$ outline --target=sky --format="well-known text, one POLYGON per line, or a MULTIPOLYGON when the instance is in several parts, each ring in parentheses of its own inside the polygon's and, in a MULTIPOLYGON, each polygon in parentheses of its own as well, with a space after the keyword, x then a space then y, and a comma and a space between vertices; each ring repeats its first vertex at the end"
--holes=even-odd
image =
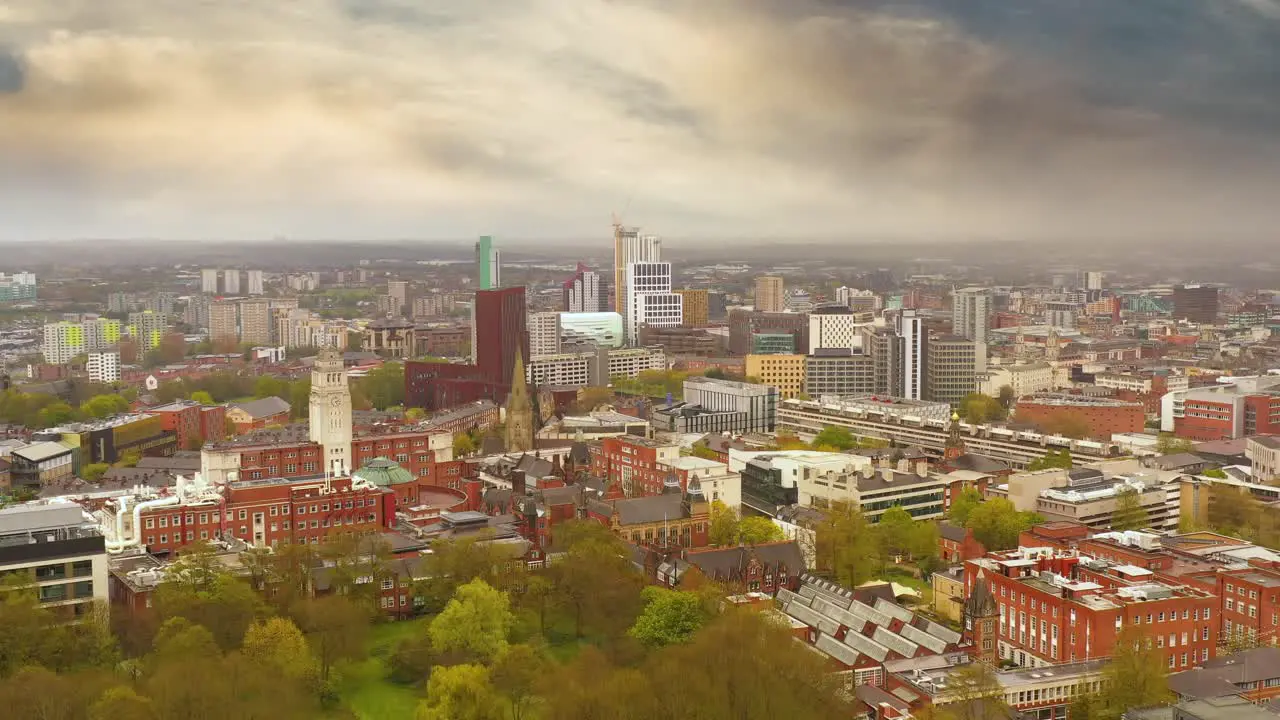
POLYGON ((1165 237, 1273 238, 1280 230, 1280 0, 1018 0, 272 0, 0 0, 0 238, 319 239, 469 238, 490 233, 509 243, 609 236, 613 215, 660 235, 704 239, 1052 240, 1107 237, 1153 243, 1165 237))

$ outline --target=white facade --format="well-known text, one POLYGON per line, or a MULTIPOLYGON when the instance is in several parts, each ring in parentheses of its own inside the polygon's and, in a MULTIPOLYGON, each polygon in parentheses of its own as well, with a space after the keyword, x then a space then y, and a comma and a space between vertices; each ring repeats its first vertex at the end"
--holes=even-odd
POLYGON ((532 385, 547 386, 586 387, 592 385, 592 364, 595 358, 593 353, 549 355, 532 358, 526 365, 526 381, 532 385))
POLYGON ((249 295, 264 295, 264 279, 262 270, 247 270, 247 287, 249 295))
POLYGON ((527 321, 527 326, 531 359, 548 355, 554 355, 560 353, 561 331, 561 312, 538 312, 529 314, 527 321))
POLYGON ((815 313, 809 316, 809 345, 807 352, 812 355, 817 349, 838 349, 863 350, 863 330, 873 324, 859 321, 864 318, 853 313, 837 314, 815 313))
POLYGON ((661 261, 661 239, 653 235, 641 235, 638 228, 630 228, 615 224, 614 231, 615 246, 614 269, 614 289, 615 300, 614 309, 624 316, 624 321, 627 316, 628 266, 634 263, 655 263, 661 261))
POLYGON ((68 322, 51 323, 44 326, 42 341, 42 352, 48 364, 65 364, 82 353, 107 350, 117 346, 121 338, 121 323, 117 320, 105 318, 91 318, 78 323, 68 322))
POLYGON ((88 353, 86 371, 93 382, 108 384, 120 381, 120 354, 116 351, 101 351, 88 353))
POLYGON ((207 268, 201 270, 201 292, 209 294, 218 294, 219 288, 219 270, 207 268))
POLYGON ((661 347, 650 347, 615 350, 608 353, 608 378, 622 376, 635 378, 639 373, 650 370, 668 370, 668 364, 666 356, 661 347))
POLYGON ((924 328, 922 319, 917 316, 914 310, 904 310, 898 315, 896 331, 903 342, 901 357, 902 367, 902 397, 911 400, 923 400, 926 392, 926 379, 928 335, 924 328))
POLYGON ((855 311, 868 311, 875 312, 883 309, 883 301, 881 297, 869 290, 861 290, 842 286, 836 290, 836 302, 855 311))
POLYGON ((1101 271, 1087 271, 1083 273, 1083 283, 1085 290, 1101 290, 1104 286, 1105 273, 1101 271))
POLYGON ((711 502, 720 502, 732 509, 737 509, 741 503, 741 477, 739 473, 729 471, 727 464, 712 460, 693 456, 679 456, 665 464, 678 471, 686 472, 690 480, 695 478, 700 482, 704 497, 711 502))
POLYGON ((635 345, 639 340, 639 328, 644 325, 667 326, 679 326, 683 320, 683 296, 672 293, 671 264, 666 262, 634 262, 627 265, 624 282, 626 286, 623 312, 624 328, 628 344, 635 345))
POLYGON ((955 292, 953 299, 953 334, 980 343, 988 343, 988 325, 992 307, 992 292, 989 288, 979 287, 970 287, 955 292))
POLYGON ((559 385, 579 387, 607 385, 613 377, 635 378, 639 373, 649 370, 667 370, 667 360, 662 348, 603 349, 597 352, 566 353, 536 358, 526 364, 526 378, 529 383, 539 385, 559 385))
POLYGON ((583 270, 571 280, 566 288, 565 305, 565 311, 573 313, 594 313, 606 311, 608 303, 604 295, 606 284, 599 273, 589 270, 583 270))
POLYGON ((1033 362, 1029 363, 990 367, 986 373, 979 381, 979 392, 997 398, 1001 388, 1005 386, 1011 387, 1016 398, 1030 394, 1049 391, 1057 388, 1054 369, 1048 362, 1033 362))
POLYGON ((347 373, 344 367, 341 354, 333 350, 324 350, 319 355, 313 368, 309 410, 309 439, 323 446, 325 457, 325 473, 337 476, 343 476, 351 472, 352 414, 352 402, 347 373))
POLYGON ((223 272, 223 292, 228 295, 238 295, 240 292, 240 271, 237 269, 228 269, 223 272))
POLYGON ((39 505, 17 505, 0 511, 0 542, 11 550, 9 558, 0 563, 0 576, 8 578, 19 574, 34 578, 41 607, 53 609, 68 606, 79 606, 70 611, 72 617, 86 616, 93 605, 105 606, 109 601, 109 575, 107 555, 96 521, 74 503, 55 501, 39 505), (83 550, 84 541, 95 537, 99 539, 96 549, 83 550), (45 568, 58 571, 42 573, 45 568))

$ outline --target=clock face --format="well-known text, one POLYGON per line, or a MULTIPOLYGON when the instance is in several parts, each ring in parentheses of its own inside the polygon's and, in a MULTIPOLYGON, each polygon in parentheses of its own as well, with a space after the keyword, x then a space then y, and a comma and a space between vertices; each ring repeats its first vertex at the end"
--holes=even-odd
POLYGON ((329 403, 331 407, 336 408, 340 407, 342 404, 342 398, 338 396, 334 396, 330 398, 329 403))

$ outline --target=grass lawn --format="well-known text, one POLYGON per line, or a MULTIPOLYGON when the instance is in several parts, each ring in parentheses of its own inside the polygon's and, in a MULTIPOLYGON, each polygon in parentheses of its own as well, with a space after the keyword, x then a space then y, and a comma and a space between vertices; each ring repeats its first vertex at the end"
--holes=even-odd
POLYGON ((880 579, 909 587, 921 593, 920 604, 927 604, 932 598, 932 589, 930 583, 914 575, 911 569, 889 565, 881 575, 880 579))
POLYGON ((416 634, 425 633, 429 617, 412 620, 383 623, 372 628, 369 644, 369 657, 363 661, 343 666, 341 694, 343 704, 362 720, 396 720, 413 718, 420 698, 416 689, 390 682, 387 678, 388 658, 402 640, 416 634))

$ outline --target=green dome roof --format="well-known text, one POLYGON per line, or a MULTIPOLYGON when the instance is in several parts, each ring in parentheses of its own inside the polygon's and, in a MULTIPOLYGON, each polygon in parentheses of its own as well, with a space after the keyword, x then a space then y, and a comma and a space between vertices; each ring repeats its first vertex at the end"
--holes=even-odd
POLYGON ((381 487, 387 487, 414 482, 416 479, 413 474, 396 463, 385 458, 376 458, 369 461, 353 474, 354 478, 363 479, 381 487))

